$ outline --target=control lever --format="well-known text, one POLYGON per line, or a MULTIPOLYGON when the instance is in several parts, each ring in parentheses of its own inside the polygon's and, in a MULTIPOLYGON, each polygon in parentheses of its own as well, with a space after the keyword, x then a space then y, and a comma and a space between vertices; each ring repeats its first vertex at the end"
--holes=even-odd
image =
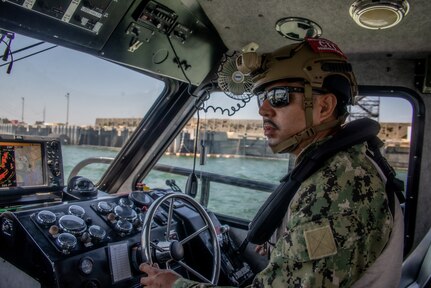
POLYGON ((167 179, 165 183, 166 183, 166 185, 170 187, 174 192, 179 192, 183 193, 182 192, 181 188, 177 185, 174 179, 167 179))
POLYGON ((221 242, 221 246, 229 245, 230 244, 229 231, 230 229, 229 225, 221 225, 220 228, 221 242))

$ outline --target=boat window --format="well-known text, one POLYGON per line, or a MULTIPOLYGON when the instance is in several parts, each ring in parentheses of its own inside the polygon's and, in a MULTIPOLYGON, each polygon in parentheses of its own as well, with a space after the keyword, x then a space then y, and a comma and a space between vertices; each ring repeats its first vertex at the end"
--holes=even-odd
MULTIPOLYGON (((231 117, 220 114, 220 109, 215 114, 210 108, 208 113, 199 112, 199 126, 197 146, 196 172, 199 182, 196 199, 215 212, 244 219, 251 220, 259 208, 277 185, 279 181, 294 165, 294 159, 287 154, 274 155, 268 147, 263 133, 261 117, 259 116, 256 101, 253 97, 250 103, 231 117)), ((399 178, 404 181, 406 185, 409 156, 412 121, 412 106, 406 99, 393 97, 358 97, 358 103, 350 112, 350 121, 357 118, 368 117, 380 122, 381 130, 379 135, 384 143, 383 151, 389 162, 395 169, 399 178)), ((166 183, 179 188, 184 192, 187 180, 193 169, 196 129, 198 122, 197 114, 192 118, 171 144, 154 168, 147 176, 144 182, 152 186, 149 188, 166 187, 166 183)), ((222 93, 213 93, 205 107, 212 105, 216 107, 221 103, 228 109, 242 102, 231 100, 222 93)))
MULTIPOLYGON (((0 61, 0 134, 33 135, 60 137, 63 143, 62 148, 65 182, 67 180, 72 169, 79 162, 90 157, 115 157, 163 90, 165 83, 99 58, 16 34, 10 46, 12 55, 8 55, 7 61, 0 61), (9 64, 13 58, 13 66, 9 64), (11 70, 7 74, 9 66, 11 70)), ((109 165, 103 164, 91 164, 78 173, 97 183, 109 165)), ((3 42, 0 49, 6 49, 3 42)))

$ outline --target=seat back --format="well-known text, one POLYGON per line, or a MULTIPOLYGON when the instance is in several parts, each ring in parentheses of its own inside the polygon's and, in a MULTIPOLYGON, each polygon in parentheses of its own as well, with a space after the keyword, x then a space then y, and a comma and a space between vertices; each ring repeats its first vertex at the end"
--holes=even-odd
POLYGON ((431 228, 426 235, 419 244, 414 250, 406 259, 403 264, 402 269, 402 274, 400 284, 400 288, 414 288, 431 287, 431 228))

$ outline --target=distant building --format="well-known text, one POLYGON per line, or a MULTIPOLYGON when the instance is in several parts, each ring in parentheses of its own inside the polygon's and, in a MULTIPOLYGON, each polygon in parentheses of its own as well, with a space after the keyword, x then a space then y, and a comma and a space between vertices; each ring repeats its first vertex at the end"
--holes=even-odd
MULTIPOLYGON (((228 139, 237 139, 245 137, 248 139, 264 139, 262 124, 262 120, 224 119, 200 119, 200 131, 225 132, 228 139)), ((389 146, 410 146, 410 139, 411 123, 380 123, 381 129, 378 136, 389 146)), ((140 118, 97 118, 95 123, 96 127, 122 127, 133 128, 137 127, 142 119, 140 118)), ((193 139, 196 130, 197 120, 196 118, 192 118, 186 125, 183 130, 191 135, 193 139)))
POLYGON ((95 125, 97 127, 134 127, 134 128, 138 126, 142 119, 143 118, 96 118, 95 125))

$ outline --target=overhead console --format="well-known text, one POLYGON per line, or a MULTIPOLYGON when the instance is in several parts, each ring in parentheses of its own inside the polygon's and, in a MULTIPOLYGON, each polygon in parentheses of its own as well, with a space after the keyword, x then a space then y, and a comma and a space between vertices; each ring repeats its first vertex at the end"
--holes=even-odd
POLYGON ((129 17, 123 19, 102 51, 103 57, 114 60, 139 69, 143 69, 150 72, 198 85, 200 84, 219 60, 226 49, 218 34, 203 12, 197 1, 182 1, 152 0, 148 1, 136 2, 132 5, 129 17))
POLYGON ((25 8, 62 21, 81 28, 85 29, 94 33, 98 33, 107 21, 108 17, 114 6, 112 3, 118 1, 106 0, 80 1, 74 0, 6 0, 6 2, 10 2, 16 4, 25 8))
POLYGON ((0 28, 8 30, 66 46, 69 42, 90 48, 101 49, 117 24, 124 15, 131 4, 132 0, 122 0, 120 1, 112 0, 9 0, 5 0, 0 3, 0 28), (36 33, 35 35, 29 34, 29 32, 36 33), (55 39, 66 42, 57 42, 55 39), (2 25, 2 20, 6 25, 2 25))
POLYGON ((196 0, 179 1, 159 0, 143 1, 122 0, 2 0, 0 4, 0 29, 21 34, 105 58, 112 61, 141 70, 199 85, 217 64, 226 48, 218 34, 196 0))

